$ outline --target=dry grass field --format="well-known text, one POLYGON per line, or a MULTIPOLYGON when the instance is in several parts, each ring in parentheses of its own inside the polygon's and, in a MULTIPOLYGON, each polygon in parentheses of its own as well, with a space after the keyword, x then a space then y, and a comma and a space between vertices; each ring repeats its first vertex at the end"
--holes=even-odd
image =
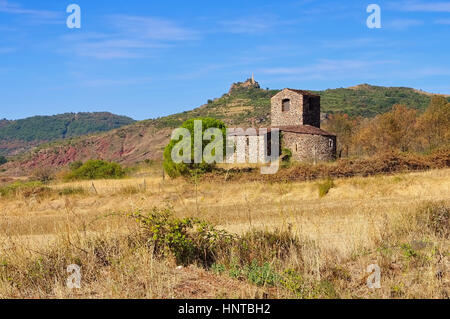
POLYGON ((29 191, 19 189, 0 198, 0 298, 291 298, 450 298, 449 258, 450 168, 430 171, 333 180, 333 186, 325 196, 319 197, 318 185, 322 181, 274 183, 254 182, 191 182, 181 179, 163 181, 157 174, 144 173, 134 178, 63 183, 57 182, 29 191), (171 210, 174 218, 195 217, 210 222, 218 230, 223 230, 240 238, 232 249, 218 250, 213 263, 206 266, 200 263, 181 266, 172 255, 156 253, 143 234, 141 224, 129 216, 133 212, 148 212, 159 210, 171 210), (80 265, 82 270, 81 289, 66 288, 67 268, 70 263, 80 265), (381 289, 368 289, 366 267, 376 263, 381 269, 381 289), (242 242, 250 247, 242 254, 242 242))

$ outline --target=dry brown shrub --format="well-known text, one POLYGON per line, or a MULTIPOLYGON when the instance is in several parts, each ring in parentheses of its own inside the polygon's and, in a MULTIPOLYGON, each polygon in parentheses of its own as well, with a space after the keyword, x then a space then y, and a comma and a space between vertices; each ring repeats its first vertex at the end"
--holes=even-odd
POLYGON ((281 182, 286 181, 305 181, 331 177, 332 178, 343 178, 357 176, 369 176, 381 174, 389 174, 412 171, 418 171, 450 167, 450 149, 442 149, 429 155, 424 155, 408 153, 403 153, 395 151, 387 151, 371 157, 352 159, 340 159, 333 163, 322 163, 315 165, 304 163, 297 163, 288 168, 280 169, 276 174, 270 175, 261 175, 259 169, 254 168, 223 170, 217 170, 212 173, 206 174, 201 178, 205 181, 223 180, 281 182))

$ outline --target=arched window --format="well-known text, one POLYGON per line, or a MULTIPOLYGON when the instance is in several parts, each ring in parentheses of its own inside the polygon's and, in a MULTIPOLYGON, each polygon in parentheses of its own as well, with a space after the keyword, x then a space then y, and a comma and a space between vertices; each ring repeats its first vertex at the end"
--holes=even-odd
POLYGON ((290 99, 283 99, 282 102, 282 112, 286 112, 290 110, 290 99))

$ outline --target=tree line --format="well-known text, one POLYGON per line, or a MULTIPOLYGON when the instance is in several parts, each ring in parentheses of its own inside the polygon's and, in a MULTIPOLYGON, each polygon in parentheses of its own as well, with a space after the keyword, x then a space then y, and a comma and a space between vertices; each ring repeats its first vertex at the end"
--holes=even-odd
POLYGON ((341 113, 331 114, 323 127, 338 136, 338 157, 371 156, 389 150, 405 152, 429 153, 435 150, 450 147, 450 103, 444 96, 433 96, 428 106, 424 112, 411 108, 403 104, 396 104, 387 112, 376 116, 372 118, 354 117, 341 113))

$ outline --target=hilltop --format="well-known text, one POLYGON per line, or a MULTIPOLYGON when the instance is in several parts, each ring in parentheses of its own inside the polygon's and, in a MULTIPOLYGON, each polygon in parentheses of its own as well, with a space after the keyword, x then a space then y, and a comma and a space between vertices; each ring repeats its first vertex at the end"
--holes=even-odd
MULTIPOLYGON (((202 117, 212 117, 222 120, 229 126, 235 126, 248 127, 252 125, 259 126, 270 126, 270 98, 280 91, 278 90, 261 89, 256 82, 249 86, 247 82, 233 84, 232 89, 218 98, 209 101, 205 104, 192 110, 160 118, 137 122, 127 126, 103 133, 87 136, 78 137, 39 146, 17 158, 15 162, 6 164, 7 169, 15 170, 17 174, 44 166, 60 167, 77 160, 85 160, 91 158, 101 158, 128 165, 148 159, 160 160, 165 146, 169 141, 172 130, 180 125, 189 118, 202 117)), ((393 105, 400 103, 422 111, 428 106, 431 96, 423 94, 412 88, 372 86, 366 84, 351 88, 330 89, 322 91, 311 91, 321 96, 323 117, 325 118, 327 114, 341 112, 354 116, 372 117, 390 110, 393 105)))
POLYGON ((104 132, 134 123, 135 121, 129 117, 116 115, 106 112, 98 112, 96 113, 68 113, 50 116, 36 116, 18 120, 0 120, 0 155, 13 155, 27 150, 39 144, 60 139, 66 139, 93 133, 104 132))

